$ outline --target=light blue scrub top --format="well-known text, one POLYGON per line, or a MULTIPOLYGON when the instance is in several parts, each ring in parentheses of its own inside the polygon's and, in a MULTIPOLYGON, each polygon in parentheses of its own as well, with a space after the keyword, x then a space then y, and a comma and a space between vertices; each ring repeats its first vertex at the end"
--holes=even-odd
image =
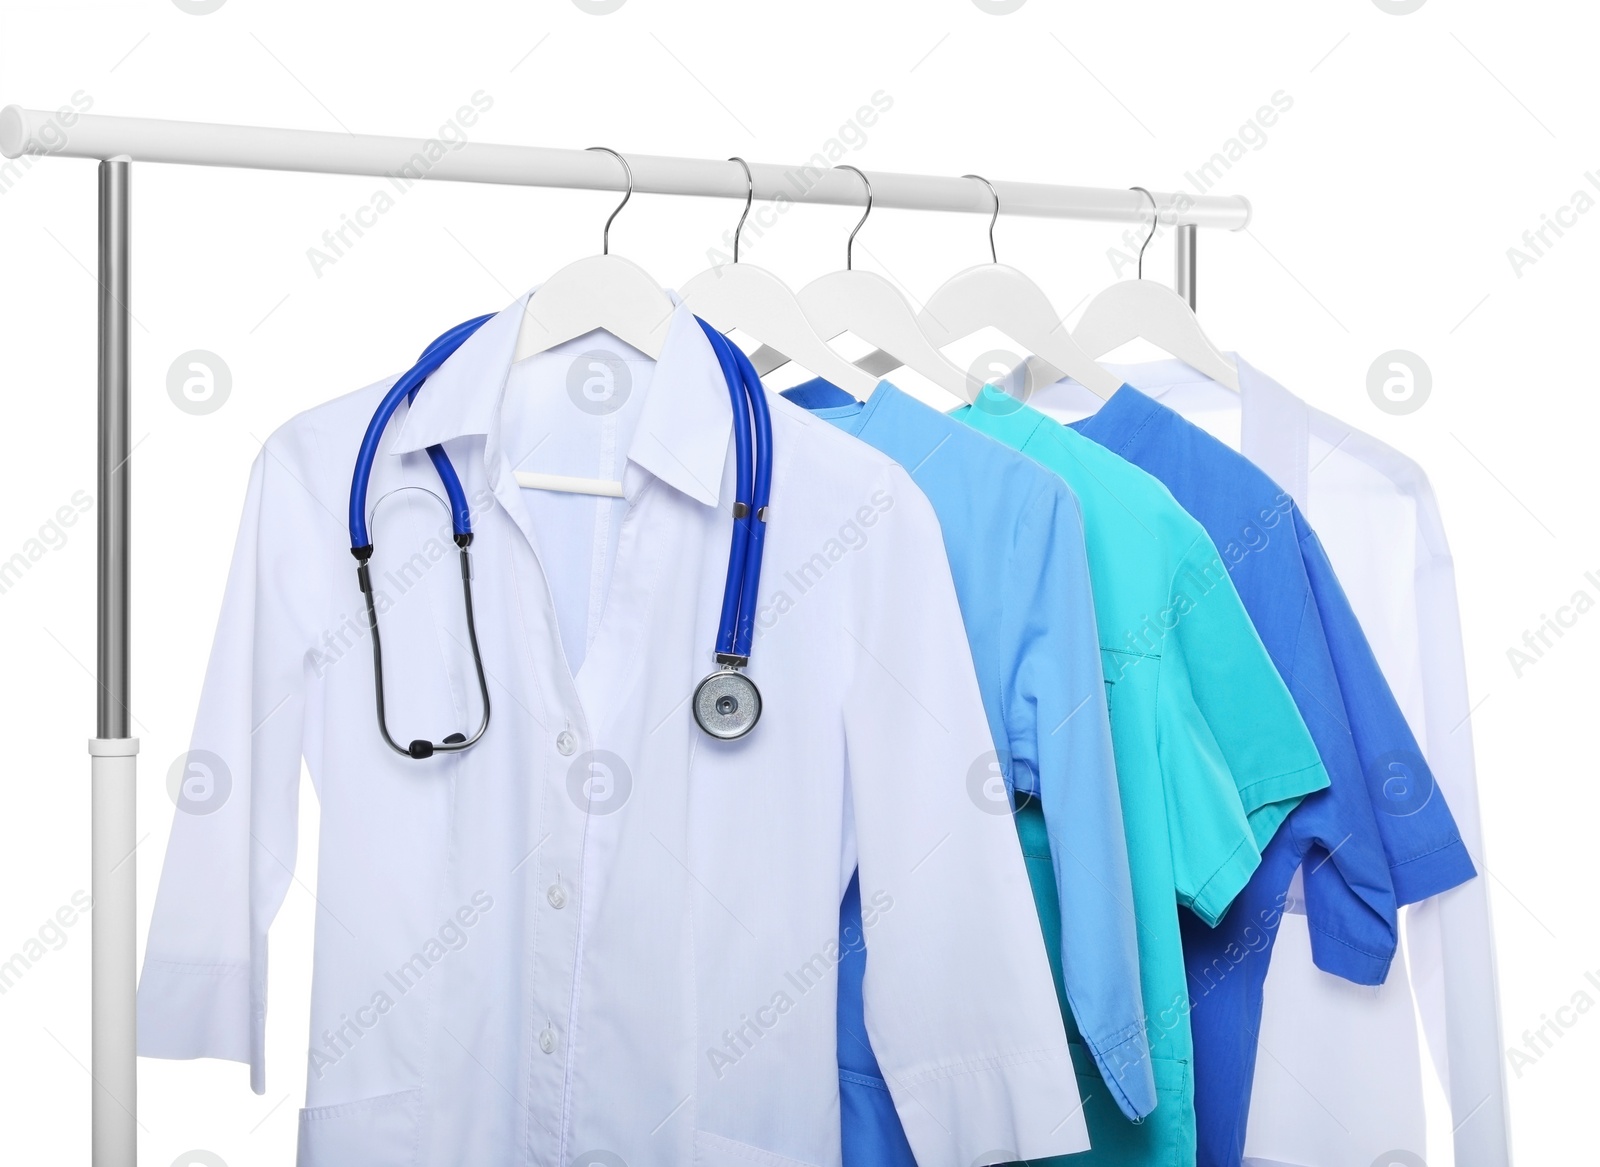
MULTIPOLYGON (((784 396, 891 457, 909 472, 937 512, 998 758, 976 760, 968 787, 979 810, 1004 813, 1009 809, 990 778, 995 762, 1012 794, 1025 851, 1034 835, 1047 846, 1060 902, 1060 952, 1049 954, 1061 970, 1068 1007, 1117 1104, 1130 1119, 1152 1111, 1156 1098, 1144 1026, 1136 922, 1083 529, 1076 499, 1062 479, 1037 463, 882 382, 865 404, 821 379, 787 390, 784 396)), ((838 1036, 845 1167, 915 1167, 886 1086, 867 1039, 860 994, 870 947, 870 928, 863 930, 858 886, 853 879, 842 906, 838 1036)))

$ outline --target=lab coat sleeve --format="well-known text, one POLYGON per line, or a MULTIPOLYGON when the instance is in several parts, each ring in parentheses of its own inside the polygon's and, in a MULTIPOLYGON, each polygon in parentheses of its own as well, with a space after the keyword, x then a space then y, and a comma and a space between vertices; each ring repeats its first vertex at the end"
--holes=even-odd
POLYGON ((1077 500, 1065 487, 1042 492, 1030 502, 1007 572, 1016 589, 1007 593, 1007 643, 1017 645, 1017 676, 1010 692, 1013 762, 1036 771, 1060 911, 1062 981, 1074 1021, 1120 1109, 1129 1120, 1151 1113, 1157 1102, 1144 1022, 1136 917, 1086 550, 1077 500))
MULTIPOLYGON (((1448 1083, 1455 1123, 1454 1150, 1458 1167, 1507 1167, 1511 1161, 1505 1059, 1500 1050, 1501 1015, 1493 931, 1486 880, 1477 878, 1409 909, 1409 938, 1414 981, 1429 1046, 1441 1078, 1448 1083)), ((1475 868, 1486 871, 1463 644, 1453 562, 1432 488, 1418 471, 1417 504, 1420 526, 1415 581, 1417 636, 1414 646, 1420 665, 1424 708, 1418 725, 1442 792, 1446 794, 1475 868)))
POLYGON ((306 570, 306 548, 330 519, 284 464, 273 438, 255 462, 188 754, 154 908, 137 999, 138 1054, 179 1059, 214 1057, 249 1063, 253 1091, 263 1093, 267 929, 286 893, 295 860, 302 721, 305 708, 308 594, 315 590, 315 572, 306 570))
POLYGON ((842 638, 850 659, 843 706, 862 899, 879 913, 869 943, 863 994, 867 1030, 916 1160, 925 1167, 956 1167, 1076 1152, 1089 1146, 1066 1037, 1014 824, 983 792, 995 754, 938 524, 928 502, 899 467, 885 467, 880 489, 892 500, 853 559, 855 597, 842 638))

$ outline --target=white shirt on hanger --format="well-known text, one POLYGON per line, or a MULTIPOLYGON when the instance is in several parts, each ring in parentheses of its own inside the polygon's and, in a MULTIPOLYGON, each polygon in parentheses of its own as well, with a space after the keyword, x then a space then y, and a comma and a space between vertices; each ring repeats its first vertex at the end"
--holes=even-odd
POLYGON ((991 742, 937 522, 924 496, 890 459, 775 396, 772 506, 751 672, 766 701, 761 723, 742 741, 713 741, 694 725, 689 696, 709 670, 728 556, 733 478, 730 395, 707 339, 680 305, 658 363, 599 333, 511 366, 525 297, 487 323, 446 362, 384 438, 370 494, 389 724, 400 742, 475 728, 479 704, 447 511, 415 487, 443 494, 424 447, 445 444, 473 506, 474 605, 494 717, 474 749, 415 762, 386 748, 375 723, 371 646, 344 519, 355 449, 388 381, 307 411, 275 432, 256 461, 194 737, 191 776, 170 836, 138 997, 141 1054, 243 1060, 263 1092, 267 931, 292 878, 301 754, 321 802, 311 1063, 299 1134, 301 1167, 415 1164, 838 1164, 840 1156, 835 1001, 839 900, 858 861, 867 920, 866 1024, 918 1162, 952 1166, 1069 1153, 1088 1146, 1062 1021, 1013 823, 983 810, 991 742), (517 468, 622 480, 623 499, 523 492, 517 468))
MULTIPOLYGON (((1246 1167, 1371 1167, 1375 1158, 1396 1151, 1422 1155, 1426 1138, 1417 1006, 1436 1070, 1449 1095, 1456 1167, 1510 1167, 1510 1150, 1493 939, 1484 877, 1404 910, 1401 954, 1383 987, 1355 987, 1313 967, 1303 908, 1285 913, 1266 984, 1260 1043, 1272 1056, 1258 1058, 1246 1142, 1246 1167)), ((1433 491, 1422 469, 1399 452, 1301 400, 1234 354, 1241 388, 1236 394, 1176 360, 1106 367, 1247 456, 1294 497, 1318 533, 1386 677, 1440 785, 1477 870, 1486 872, 1453 565, 1433 491)), ((1036 391, 1029 404, 1066 422, 1095 412, 1101 401, 1068 380, 1036 391)))

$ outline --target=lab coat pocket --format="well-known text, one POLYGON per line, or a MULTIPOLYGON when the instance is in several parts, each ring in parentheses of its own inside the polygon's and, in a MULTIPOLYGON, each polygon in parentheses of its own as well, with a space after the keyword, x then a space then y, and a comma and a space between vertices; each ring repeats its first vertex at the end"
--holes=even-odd
POLYGON ((297 1167, 406 1167, 418 1161, 422 1088, 334 1105, 300 1110, 297 1167))

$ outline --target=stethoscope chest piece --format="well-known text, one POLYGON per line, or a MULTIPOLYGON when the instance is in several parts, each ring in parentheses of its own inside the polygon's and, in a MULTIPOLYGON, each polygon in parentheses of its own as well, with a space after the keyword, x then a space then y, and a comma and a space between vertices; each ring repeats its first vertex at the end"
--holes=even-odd
POLYGON ((725 740, 737 739, 747 734, 755 726, 761 714, 762 704, 760 693, 754 682, 735 668, 725 667, 706 676, 696 688, 693 699, 694 715, 699 727, 713 737, 725 740))

